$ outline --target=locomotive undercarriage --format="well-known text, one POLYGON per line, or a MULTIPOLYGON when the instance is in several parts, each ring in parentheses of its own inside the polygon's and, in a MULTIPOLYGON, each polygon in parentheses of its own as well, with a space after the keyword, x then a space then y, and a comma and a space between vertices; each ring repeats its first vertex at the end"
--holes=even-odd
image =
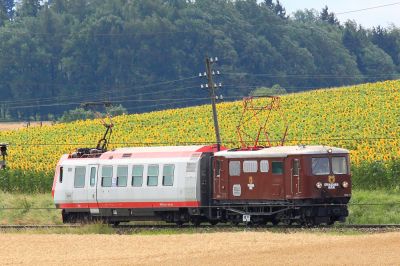
POLYGON ((325 224, 330 225, 337 221, 344 222, 348 214, 347 204, 350 198, 336 198, 332 199, 313 199, 286 201, 238 202, 218 202, 219 206, 217 210, 217 220, 226 221, 236 224, 243 222, 249 224, 256 224, 263 225, 269 223, 276 225, 280 223, 286 225, 290 225, 294 223, 299 225, 310 226, 325 224))

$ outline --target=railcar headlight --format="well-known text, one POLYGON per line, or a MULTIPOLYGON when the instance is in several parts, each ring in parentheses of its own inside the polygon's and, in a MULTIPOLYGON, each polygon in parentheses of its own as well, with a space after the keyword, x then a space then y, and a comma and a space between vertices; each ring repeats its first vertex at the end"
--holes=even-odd
POLYGON ((322 183, 321 182, 317 182, 316 185, 317 188, 320 189, 322 188, 322 183))
POLYGON ((347 181, 343 181, 342 184, 343 189, 344 188, 348 188, 349 184, 347 181))

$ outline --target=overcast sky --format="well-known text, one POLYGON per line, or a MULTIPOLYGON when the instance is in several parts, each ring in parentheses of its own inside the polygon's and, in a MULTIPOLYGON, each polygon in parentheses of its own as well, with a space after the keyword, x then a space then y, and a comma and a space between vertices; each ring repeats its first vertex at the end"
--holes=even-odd
POLYGON ((354 20, 358 23, 366 27, 370 28, 377 25, 386 26, 390 25, 392 23, 400 27, 400 2, 395 0, 279 0, 286 9, 289 14, 300 9, 316 9, 320 11, 326 4, 331 12, 338 13, 374 7, 397 3, 394 5, 368 10, 338 15, 337 16, 342 23, 349 19, 354 20))

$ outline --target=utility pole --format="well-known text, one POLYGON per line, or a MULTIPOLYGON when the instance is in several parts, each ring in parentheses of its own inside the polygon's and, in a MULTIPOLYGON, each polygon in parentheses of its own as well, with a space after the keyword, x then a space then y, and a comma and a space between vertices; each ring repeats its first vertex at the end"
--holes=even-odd
POLYGON ((217 146, 217 150, 220 151, 221 143, 220 133, 219 128, 217 112, 216 105, 216 101, 217 97, 215 92, 217 88, 222 86, 221 82, 217 85, 213 80, 213 77, 215 74, 220 75, 219 71, 216 72, 212 71, 212 65, 217 62, 218 62, 218 58, 217 57, 213 58, 206 57, 205 64, 206 62, 206 72, 203 74, 199 74, 200 77, 207 77, 208 82, 205 86, 201 84, 201 88, 205 87, 209 89, 209 92, 211 100, 213 115, 214 126, 216 138, 217 146))

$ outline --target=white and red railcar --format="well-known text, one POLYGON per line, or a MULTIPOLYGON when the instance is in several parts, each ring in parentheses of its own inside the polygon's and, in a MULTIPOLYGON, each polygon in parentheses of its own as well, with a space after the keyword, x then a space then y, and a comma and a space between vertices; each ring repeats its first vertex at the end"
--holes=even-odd
POLYGON ((339 148, 320 146, 293 146, 262 148, 255 150, 229 150, 217 151, 215 146, 176 146, 166 147, 123 148, 103 153, 89 152, 82 154, 64 155, 58 163, 53 185, 53 195, 56 206, 62 210, 64 223, 85 219, 101 219, 114 223, 133 220, 163 220, 169 222, 182 223, 189 222, 198 223, 207 221, 212 223, 229 221, 235 223, 243 221, 283 223, 295 222, 305 224, 332 223, 336 221, 343 221, 348 214, 347 204, 351 196, 351 189, 349 151, 339 148))

